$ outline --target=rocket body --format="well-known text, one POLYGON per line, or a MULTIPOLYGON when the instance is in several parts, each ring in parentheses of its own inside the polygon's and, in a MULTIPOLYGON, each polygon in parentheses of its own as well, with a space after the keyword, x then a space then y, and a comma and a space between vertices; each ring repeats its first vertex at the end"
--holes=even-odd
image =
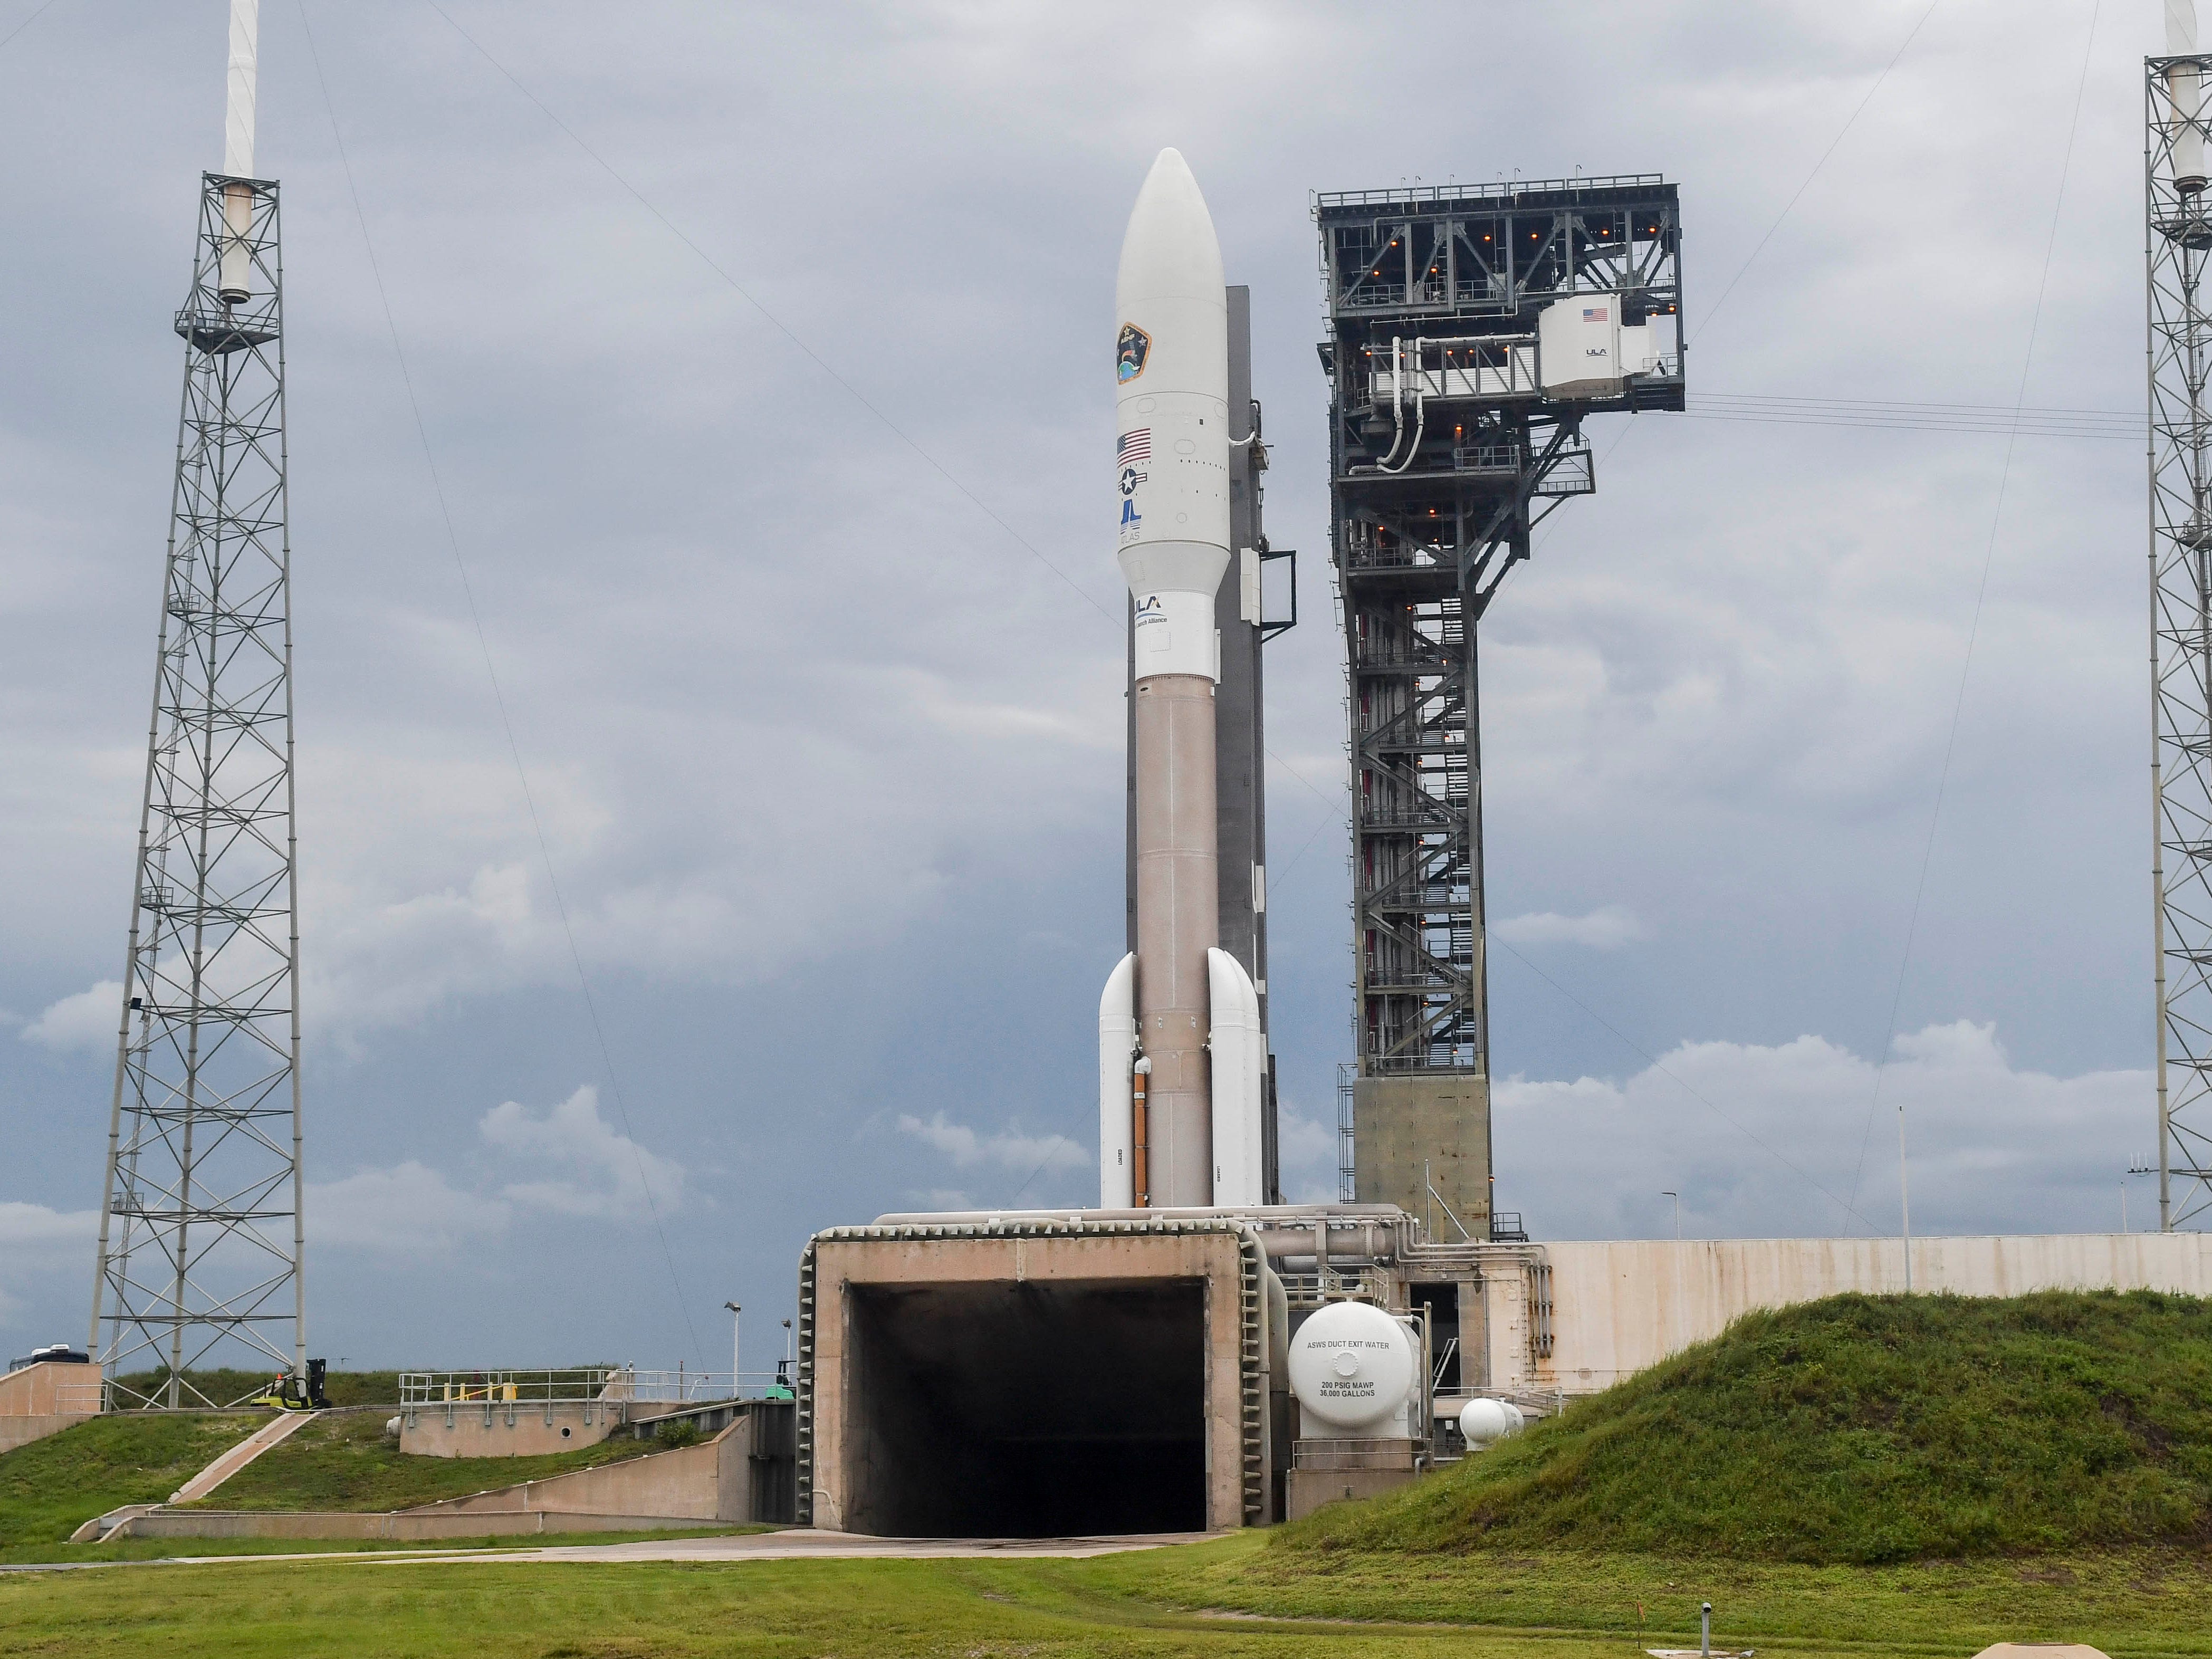
MULTIPOLYGON (((1242 1181, 1218 1180, 1213 1004, 1220 958, 1237 975, 1243 970, 1218 950, 1218 836, 1215 780, 1216 592, 1230 560, 1227 314, 1220 249, 1204 198, 1179 153, 1163 150, 1145 182, 1126 232, 1116 283, 1116 555, 1133 599, 1136 945, 1131 974, 1117 969, 1101 1007, 1102 1202, 1164 1207, 1259 1201, 1242 1181), (1113 1052, 1126 1027, 1134 1052, 1113 1052)), ((1242 1046, 1229 1076, 1242 1079, 1249 1057, 1242 1046)))

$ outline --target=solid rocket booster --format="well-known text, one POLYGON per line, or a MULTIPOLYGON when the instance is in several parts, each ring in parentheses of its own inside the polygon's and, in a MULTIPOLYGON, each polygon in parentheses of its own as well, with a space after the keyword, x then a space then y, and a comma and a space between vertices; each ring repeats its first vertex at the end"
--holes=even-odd
POLYGON ((1227 313, 1219 246, 1204 198, 1181 155, 1162 150, 1144 184, 1125 233, 1117 280, 1115 506, 1119 562, 1133 599, 1137 948, 1109 976, 1100 1009, 1102 1204, 1107 1207, 1259 1204, 1259 1095, 1265 1054, 1255 994, 1242 966, 1218 948, 1218 837, 1215 781, 1216 592, 1230 560, 1227 313))

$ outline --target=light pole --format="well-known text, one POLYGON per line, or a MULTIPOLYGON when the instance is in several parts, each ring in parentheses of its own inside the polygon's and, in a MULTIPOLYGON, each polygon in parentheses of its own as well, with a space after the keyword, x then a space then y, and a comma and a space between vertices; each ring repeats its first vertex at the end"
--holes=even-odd
MULTIPOLYGON (((2135 1160, 2126 1172, 2129 1176, 2154 1176, 2160 1173, 2158 1164, 2135 1160)), ((2122 1184, 2121 1199, 2122 1231, 2125 1233, 2128 1230, 2127 1208, 2127 1187, 2124 1180, 2122 1184)))
POLYGON ((1676 1241, 1680 1242, 1681 1236, 1680 1212, 1680 1197, 1678 1192, 1668 1191, 1660 1194, 1674 1200, 1674 1231, 1676 1241))
POLYGON ((738 1397, 741 1391, 740 1304, 733 1301, 726 1301, 724 1307, 732 1314, 732 1398, 738 1397))
POLYGON ((793 1338, 793 1320, 786 1319, 781 1322, 787 1335, 787 1366, 790 1364, 793 1357, 792 1350, 793 1338))

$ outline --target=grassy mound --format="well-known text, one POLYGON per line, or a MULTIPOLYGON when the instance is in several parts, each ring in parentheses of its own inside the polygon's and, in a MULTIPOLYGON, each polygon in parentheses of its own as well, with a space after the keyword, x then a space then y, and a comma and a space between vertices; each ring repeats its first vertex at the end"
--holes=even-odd
POLYGON ((2011 1299, 1845 1296, 1741 1318, 1719 1338, 1686 1351, 1453 1469, 1370 1504, 1335 1505, 1274 1535, 1275 1547, 1294 1551, 1446 1552, 1547 1546, 1816 1563, 1869 1563, 2147 1545, 2212 1545, 2212 1303, 2154 1293, 2045 1293, 2011 1299))
POLYGON ((161 1502, 224 1451, 268 1421, 266 1413, 213 1414, 198 1413, 100 1417, 0 1455, 0 1547, 64 1540, 85 1521, 125 1504, 161 1502))
POLYGON ((302 1425, 192 1507, 222 1510, 380 1511, 422 1504, 623 1460, 666 1449, 663 1443, 624 1437, 568 1451, 536 1456, 447 1458, 403 1455, 384 1431, 388 1415, 381 1407, 325 1414, 302 1425))

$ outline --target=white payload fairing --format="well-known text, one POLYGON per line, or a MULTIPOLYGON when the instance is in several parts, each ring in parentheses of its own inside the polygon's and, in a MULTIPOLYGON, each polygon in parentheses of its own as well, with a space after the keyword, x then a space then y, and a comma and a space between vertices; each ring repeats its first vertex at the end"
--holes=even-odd
POLYGON ((1143 185, 1125 234, 1116 283, 1116 506, 1119 562, 1133 598, 1136 947, 1109 975, 1100 1008, 1101 1207, 1253 1206, 1264 1201, 1261 1119, 1266 1058, 1256 991, 1243 966, 1219 947, 1214 696, 1219 672, 1214 597, 1230 561, 1227 307, 1221 255, 1208 208, 1182 156, 1162 150, 1143 185))

